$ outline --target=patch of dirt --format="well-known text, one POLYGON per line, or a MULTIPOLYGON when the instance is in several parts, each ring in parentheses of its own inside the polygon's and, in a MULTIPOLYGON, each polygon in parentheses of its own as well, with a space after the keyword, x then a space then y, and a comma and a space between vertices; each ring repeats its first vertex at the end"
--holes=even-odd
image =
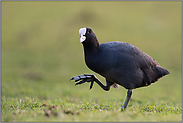
MULTIPOLYGON (((58 111, 59 107, 56 105, 49 105, 49 104, 45 102, 45 103, 40 106, 40 107, 44 107, 44 113, 46 117, 50 117, 53 116, 57 117, 59 112, 58 111)), ((80 113, 79 112, 75 112, 70 110, 64 110, 63 113, 69 115, 79 115, 80 113)))
POLYGON ((55 117, 58 116, 58 109, 60 108, 56 105, 48 105, 48 103, 45 103, 39 107, 45 107, 44 110, 44 111, 46 117, 55 116, 55 117))

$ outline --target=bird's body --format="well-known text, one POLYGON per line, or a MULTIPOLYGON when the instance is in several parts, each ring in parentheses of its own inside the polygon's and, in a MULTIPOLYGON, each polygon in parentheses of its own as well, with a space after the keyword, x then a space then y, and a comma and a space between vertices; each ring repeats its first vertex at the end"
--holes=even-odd
POLYGON ((106 81, 106 86, 105 86, 97 79, 95 75, 91 74, 85 74, 77 76, 71 78, 71 80, 75 79, 75 82, 79 81, 81 82, 76 83, 76 85, 81 84, 87 82, 91 82, 90 90, 93 86, 94 81, 103 89, 107 91, 110 90, 110 86, 116 87, 116 85, 120 85, 127 89, 128 89, 127 96, 124 103, 122 107, 122 110, 127 107, 127 105, 132 94, 132 89, 136 88, 150 85, 150 84, 155 82, 160 78, 165 75, 169 74, 169 71, 164 68, 163 68, 150 56, 142 51, 138 48, 128 43, 124 42, 115 41, 99 44, 98 40, 97 40, 96 36, 90 28, 81 28, 79 31, 81 37, 80 38, 80 42, 82 42, 84 50, 85 62, 88 67, 89 68, 93 71, 105 77, 106 81))
POLYGON ((154 82, 160 77, 166 74, 167 70, 163 68, 161 68, 159 64, 151 57, 145 53, 143 52, 138 48, 130 44, 125 42, 113 41, 114 42, 110 42, 101 44, 94 49, 90 50, 86 49, 84 50, 85 54, 85 60, 86 64, 90 69, 106 78, 106 79, 112 83, 115 83, 120 85, 126 88, 127 89, 134 89, 140 87, 149 85, 154 82), (157 69, 164 69, 164 71, 158 71, 157 73, 157 69))

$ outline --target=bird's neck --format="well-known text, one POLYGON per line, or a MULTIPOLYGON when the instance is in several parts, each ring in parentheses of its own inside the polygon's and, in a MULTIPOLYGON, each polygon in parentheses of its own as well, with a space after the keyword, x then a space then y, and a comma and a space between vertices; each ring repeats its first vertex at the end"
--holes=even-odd
POLYGON ((86 65, 92 70, 96 72, 98 71, 95 69, 94 69, 98 64, 98 57, 100 49, 100 45, 99 45, 98 41, 97 41, 90 43, 89 45, 89 42, 86 46, 86 44, 83 44, 84 51, 85 61, 86 65))
POLYGON ((99 44, 98 40, 96 39, 90 42, 84 43, 86 42, 83 43, 84 51, 85 53, 89 52, 93 52, 98 51, 100 47, 99 44))

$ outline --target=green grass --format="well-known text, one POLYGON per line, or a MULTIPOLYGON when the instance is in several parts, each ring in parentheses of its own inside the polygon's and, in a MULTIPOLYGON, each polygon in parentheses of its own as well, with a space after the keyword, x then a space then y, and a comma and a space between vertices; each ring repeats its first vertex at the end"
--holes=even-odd
POLYGON ((9 104, 2 106, 4 112, 5 110, 7 115, 3 117, 3 121, 10 121, 9 117, 13 118, 12 119, 11 121, 84 121, 138 121, 156 121, 170 121, 178 121, 180 118, 182 110, 180 106, 181 105, 177 105, 175 106, 173 105, 161 104, 155 105, 157 104, 150 104, 143 105, 135 100, 131 100, 131 101, 135 106, 130 105, 128 109, 127 108, 125 112, 120 113, 120 101, 100 102, 91 102, 87 101, 82 102, 72 101, 58 100, 52 101, 46 100, 49 101, 45 103, 39 100, 40 99, 25 98, 25 100, 12 99, 10 102, 6 102, 9 104), (161 117, 159 118, 157 120, 157 117, 161 117), (145 119, 143 118, 146 117, 145 119))
POLYGON ((87 121, 116 122, 123 121, 128 122, 133 121, 144 122, 157 121, 182 122, 182 110, 181 55, 181 2, 87 2, 6 2, 2 1, 2 41, 1 45, 2 47, 1 94, 1 122, 10 122, 17 121, 21 122, 38 121, 66 121, 64 122, 75 121, 85 122, 87 121), (122 87, 115 89, 111 88, 110 92, 104 92, 96 83, 91 91, 89 89, 90 83, 75 86, 73 81, 68 81, 71 77, 85 73, 93 73, 105 84, 105 79, 97 74, 88 69, 84 62, 83 49, 79 41, 78 29, 86 26, 92 28, 96 34, 100 43, 117 40, 130 43, 138 47, 143 51, 147 53, 159 62, 161 66, 166 68, 170 71, 169 75, 162 78, 157 82, 147 87, 140 88, 133 90, 133 94, 128 106, 124 112, 119 112, 125 98, 127 90, 122 87))

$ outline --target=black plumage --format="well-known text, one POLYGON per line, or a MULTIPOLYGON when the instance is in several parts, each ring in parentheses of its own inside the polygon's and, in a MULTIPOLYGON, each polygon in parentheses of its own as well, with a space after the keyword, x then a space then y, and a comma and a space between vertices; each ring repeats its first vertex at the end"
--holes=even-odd
MULTIPOLYGON (((79 31, 81 38, 80 37, 80 42, 82 42, 84 49, 85 62, 88 67, 93 71, 101 75, 106 78, 106 86, 105 86, 93 75, 87 74, 89 75, 82 75, 71 78, 72 79, 70 80, 75 79, 76 82, 80 80, 81 81, 77 84, 81 84, 87 81, 88 82, 92 82, 90 88, 92 88, 93 82, 94 81, 96 81, 104 90, 108 91, 110 88, 110 86, 117 87, 117 85, 120 85, 129 90, 131 91, 127 93, 127 97, 131 98, 130 97, 132 92, 131 90, 137 88, 150 85, 150 84, 155 82, 160 78, 165 75, 169 74, 169 71, 164 68, 163 68, 151 57, 147 54, 142 51, 138 48, 128 43, 116 41, 99 44, 99 43, 96 36, 92 30, 93 29, 87 28, 81 28, 79 31), (130 93, 130 96, 128 96, 128 93, 130 93), (80 77, 77 79, 75 78, 80 77)), ((125 105, 121 108, 126 108, 126 107, 128 103, 129 99, 126 100, 128 101, 124 103, 125 105)))

